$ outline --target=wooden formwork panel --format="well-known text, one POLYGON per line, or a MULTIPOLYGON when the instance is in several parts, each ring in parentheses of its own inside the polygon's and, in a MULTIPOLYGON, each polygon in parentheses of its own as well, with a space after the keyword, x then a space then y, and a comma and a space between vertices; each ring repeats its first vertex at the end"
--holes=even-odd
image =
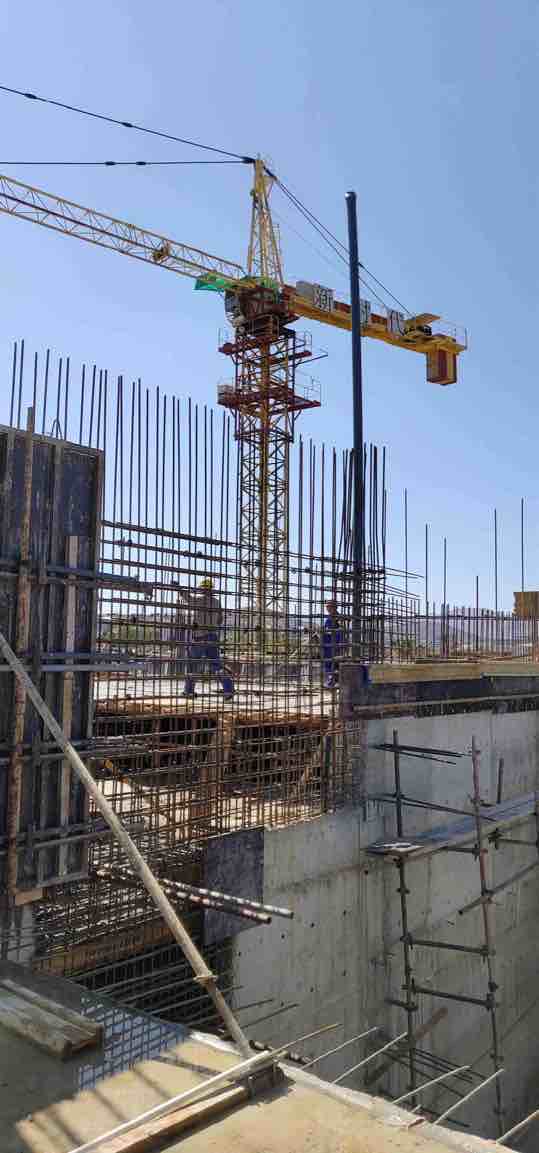
MULTIPOLYGON (((21 650, 21 619, 25 616, 23 654, 38 689, 72 741, 87 741, 92 729, 92 672, 77 670, 81 658, 95 649, 96 609, 96 578, 101 499, 102 453, 66 442, 0 426, 0 628, 13 648, 21 650)), ((25 705, 17 734, 13 677, 2 670, 0 677, 0 876, 0 891, 6 887, 20 899, 38 886, 84 873, 87 852, 84 840, 66 843, 87 819, 87 804, 82 786, 73 778, 69 767, 48 738, 45 743, 42 723, 30 704, 25 705)))

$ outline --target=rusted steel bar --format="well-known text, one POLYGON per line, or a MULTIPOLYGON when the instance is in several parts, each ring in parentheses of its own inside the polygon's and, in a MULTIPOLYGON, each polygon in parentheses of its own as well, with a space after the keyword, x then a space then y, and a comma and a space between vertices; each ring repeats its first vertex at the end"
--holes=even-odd
POLYGON ((191 885, 180 881, 167 879, 167 883, 174 886, 188 894, 190 893, 196 896, 212 898, 221 902, 268 915, 292 919, 295 914, 290 909, 278 907, 217 891, 191 885))
POLYGON ((2 633, 0 631, 0 650, 14 673, 23 690, 29 697, 50 732, 64 752, 77 776, 88 792, 128 857, 135 872, 139 876, 174 937, 183 950, 195 974, 194 979, 205 988, 222 1020, 244 1056, 251 1052, 248 1040, 217 986, 215 978, 165 894, 152 871, 76 751, 66 738, 59 724, 47 706, 2 633))

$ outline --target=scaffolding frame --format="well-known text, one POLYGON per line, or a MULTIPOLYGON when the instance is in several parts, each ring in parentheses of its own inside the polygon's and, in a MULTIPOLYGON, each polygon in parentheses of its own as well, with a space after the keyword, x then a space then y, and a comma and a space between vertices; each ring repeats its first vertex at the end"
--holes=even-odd
MULTIPOLYGON (((417 1088, 417 1052, 415 1018, 419 1008, 418 999, 423 996, 483 1008, 489 1014, 491 1042, 490 1056, 495 1074, 502 1069, 497 1012, 500 1006, 495 969, 495 930, 492 904, 493 896, 521 879, 539 865, 539 858, 494 887, 489 885, 486 863, 490 845, 497 849, 503 845, 516 843, 539 849, 539 824, 537 841, 523 841, 504 836, 497 827, 495 807, 501 808, 501 783, 503 779, 503 763, 499 766, 497 806, 488 806, 480 795, 480 750, 473 736, 470 751, 462 752, 401 744, 395 728, 391 743, 379 743, 373 748, 393 754, 394 790, 392 794, 370 794, 365 798, 395 807, 397 840, 393 842, 376 842, 367 849, 372 855, 394 861, 399 877, 400 918, 404 979, 403 985, 404 999, 391 998, 389 1003, 404 1010, 407 1016, 406 1048, 408 1057, 409 1086, 412 1107, 417 1103, 413 1090, 417 1088), (457 911, 461 915, 476 908, 481 910, 482 942, 476 946, 417 936, 410 930, 408 900, 410 894, 409 869, 414 857, 414 838, 406 839, 404 812, 407 806, 424 809, 430 812, 447 812, 467 818, 470 826, 467 833, 463 828, 455 844, 442 844, 433 839, 429 850, 429 833, 415 837, 415 849, 422 848, 418 863, 435 852, 456 852, 464 854, 477 865, 479 873, 479 896, 457 911), (456 809, 408 797, 402 788, 401 761, 402 756, 422 759, 436 763, 456 763, 459 758, 471 761, 471 809, 456 809), (483 998, 420 984, 414 976, 413 947, 460 952, 480 960, 486 969, 486 990, 483 998)), ((504 1133, 504 1109, 500 1076, 492 1076, 495 1092, 495 1115, 498 1138, 504 1133)), ((524 820, 533 813, 539 822, 536 791, 532 810, 528 798, 524 798, 524 820)))

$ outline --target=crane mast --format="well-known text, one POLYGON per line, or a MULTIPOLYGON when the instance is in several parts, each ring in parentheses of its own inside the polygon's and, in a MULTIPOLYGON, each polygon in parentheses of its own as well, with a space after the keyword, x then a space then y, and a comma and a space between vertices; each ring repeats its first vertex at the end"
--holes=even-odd
POLYGON ((247 275, 257 286, 242 288, 241 284, 229 288, 225 295, 225 309, 232 328, 231 336, 221 344, 220 351, 230 358, 233 371, 231 379, 218 389, 218 402, 233 413, 236 439, 239 443, 240 485, 239 515, 240 585, 243 603, 248 613, 247 634, 253 647, 265 649, 268 622, 276 622, 288 605, 289 501, 289 448, 293 439, 295 420, 302 410, 318 406, 320 401, 310 388, 300 389, 297 368, 311 357, 310 340, 290 326, 297 317, 291 311, 283 293, 282 260, 270 212, 269 199, 273 181, 261 160, 255 163, 247 275), (253 573, 251 558, 256 555, 260 558, 259 570, 253 573))

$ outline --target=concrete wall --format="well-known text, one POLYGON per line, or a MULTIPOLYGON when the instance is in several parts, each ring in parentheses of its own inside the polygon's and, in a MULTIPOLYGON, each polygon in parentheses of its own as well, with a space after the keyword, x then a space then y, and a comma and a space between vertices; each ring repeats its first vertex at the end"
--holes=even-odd
MULTIPOLYGON (((310 822, 264 833, 264 900, 294 909, 294 921, 274 920, 270 926, 242 933, 234 943, 234 983, 238 1006, 272 997, 271 1003, 241 1014, 253 1036, 266 1041, 281 1042, 335 1021, 340 1028, 303 1048, 313 1057, 376 1024, 385 1032, 378 1042, 375 1034, 316 1065, 313 1070, 331 1080, 407 1026, 404 1011, 387 1003, 387 998, 402 998, 403 967, 397 869, 392 863, 366 856, 365 845, 395 833, 394 807, 369 801, 310 822)), ((506 1128, 537 1106, 539 1095, 539 908, 539 869, 498 895, 493 906, 500 1048, 506 1072, 503 1081, 506 1128)), ((484 801, 495 801, 499 758, 504 757, 504 800, 535 789, 538 758, 539 715, 536 711, 508 712, 485 711, 444 716, 369 721, 361 787, 365 794, 393 791, 392 755, 372 749, 371 745, 391 740, 394 727, 401 743, 467 752, 474 734, 481 750, 481 791, 484 801)), ((483 944, 482 909, 459 916, 458 909, 479 894, 479 865, 470 855, 444 852, 407 865, 409 928, 416 936, 475 946, 483 944)), ((421 995, 416 1020, 418 1028, 442 1009, 443 1014, 419 1046, 457 1064, 471 1063, 484 1075, 492 1071, 490 1019, 485 1008, 421 995)), ((482 999, 487 991, 486 963, 478 956, 417 946, 412 953, 416 982, 482 999)), ((469 756, 452 765, 402 758, 402 788, 408 795, 444 805, 467 808, 472 787, 469 756)), ((537 858, 535 847, 507 846, 489 852, 489 875, 494 886, 537 858)), ((345 1083, 396 1096, 408 1087, 406 1069, 394 1063, 374 1083, 364 1079, 380 1062, 376 1060, 345 1083)), ((489 1087, 458 1115, 476 1132, 496 1136, 493 1090, 489 1087)), ((442 814, 407 808, 406 831, 414 832, 446 820, 442 814)), ((432 1090, 425 1102, 446 1109, 457 1098, 432 1090)), ((535 819, 522 826, 512 835, 536 841, 535 819)), ((532 1131, 519 1147, 532 1150, 537 1144, 537 1131, 532 1131)))

